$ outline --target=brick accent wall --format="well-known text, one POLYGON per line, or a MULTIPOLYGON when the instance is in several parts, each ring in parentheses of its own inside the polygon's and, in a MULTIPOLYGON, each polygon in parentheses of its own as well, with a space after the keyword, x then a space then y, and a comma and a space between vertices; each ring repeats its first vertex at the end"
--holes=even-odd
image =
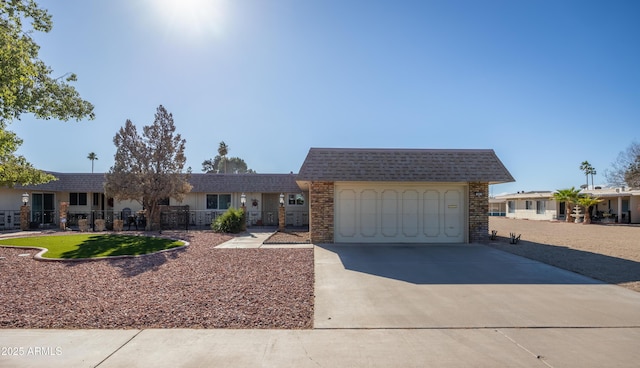
POLYGON ((310 235, 312 243, 334 243, 334 182, 312 182, 310 186, 309 197, 310 195, 310 235))
POLYGON ((488 239, 488 217, 489 195, 488 183, 478 183, 471 182, 469 185, 468 197, 469 209, 469 243, 486 242, 488 239), (477 196, 476 193, 482 193, 482 196, 477 196))

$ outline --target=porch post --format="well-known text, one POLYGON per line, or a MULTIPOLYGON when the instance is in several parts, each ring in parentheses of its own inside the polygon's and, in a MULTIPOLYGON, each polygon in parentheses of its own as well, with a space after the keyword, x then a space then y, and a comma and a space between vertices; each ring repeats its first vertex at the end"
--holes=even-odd
POLYGON ((59 207, 60 211, 59 216, 59 225, 61 230, 65 230, 66 228, 67 218, 67 214, 69 203, 67 202, 59 202, 59 207))
POLYGON ((622 221, 622 198, 623 197, 619 196, 617 198, 617 221, 615 222, 621 223, 622 221))
POLYGON ((20 215, 20 228, 23 232, 29 229, 29 220, 30 208, 29 206, 25 204, 25 205, 21 206, 20 215))
POLYGON ((280 231, 284 231, 285 229, 285 208, 282 204, 279 208, 278 215, 278 230, 280 231))

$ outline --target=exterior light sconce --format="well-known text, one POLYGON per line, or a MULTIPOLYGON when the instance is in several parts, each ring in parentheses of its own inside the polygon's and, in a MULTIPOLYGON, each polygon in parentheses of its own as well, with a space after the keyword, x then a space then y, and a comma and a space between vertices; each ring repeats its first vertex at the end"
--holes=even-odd
POLYGON ((28 193, 24 193, 23 195, 22 193, 22 201, 23 205, 25 205, 26 206, 29 201, 29 195, 28 193))
POLYGON ((240 198, 241 206, 244 207, 245 207, 246 201, 246 197, 245 193, 242 193, 240 198))
POLYGON ((475 192, 475 196, 477 197, 481 197, 483 196, 483 192, 475 192))
POLYGON ((284 197, 285 197, 283 193, 282 192, 279 196, 279 202, 281 207, 283 207, 285 202, 284 201, 284 197))

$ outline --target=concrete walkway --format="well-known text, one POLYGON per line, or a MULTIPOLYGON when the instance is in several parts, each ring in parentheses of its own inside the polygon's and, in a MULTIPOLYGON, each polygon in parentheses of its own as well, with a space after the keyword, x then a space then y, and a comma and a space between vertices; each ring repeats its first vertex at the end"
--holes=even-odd
MULTIPOLYGON (((341 246, 315 246, 315 328, 311 330, 221 330, 156 329, 144 330, 0 330, 0 367, 204 367, 208 366, 243 367, 471 367, 637 367, 640 360, 640 294, 617 286, 604 284, 576 274, 479 245, 454 246, 341 246)), ((235 243, 239 247, 249 247, 249 238, 235 243)))
POLYGON ((313 248, 313 244, 262 244, 276 231, 268 229, 258 229, 252 228, 251 230, 243 233, 217 246, 216 248, 313 248))

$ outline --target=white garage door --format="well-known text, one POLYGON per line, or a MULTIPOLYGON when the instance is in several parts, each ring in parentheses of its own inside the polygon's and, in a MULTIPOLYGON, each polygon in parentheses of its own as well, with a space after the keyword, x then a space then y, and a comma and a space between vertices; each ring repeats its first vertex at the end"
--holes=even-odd
POLYGON ((465 200, 466 187, 461 185, 427 186, 394 185, 387 183, 337 183, 335 189, 335 242, 408 243, 461 243, 465 241, 464 220, 466 211, 465 200))

